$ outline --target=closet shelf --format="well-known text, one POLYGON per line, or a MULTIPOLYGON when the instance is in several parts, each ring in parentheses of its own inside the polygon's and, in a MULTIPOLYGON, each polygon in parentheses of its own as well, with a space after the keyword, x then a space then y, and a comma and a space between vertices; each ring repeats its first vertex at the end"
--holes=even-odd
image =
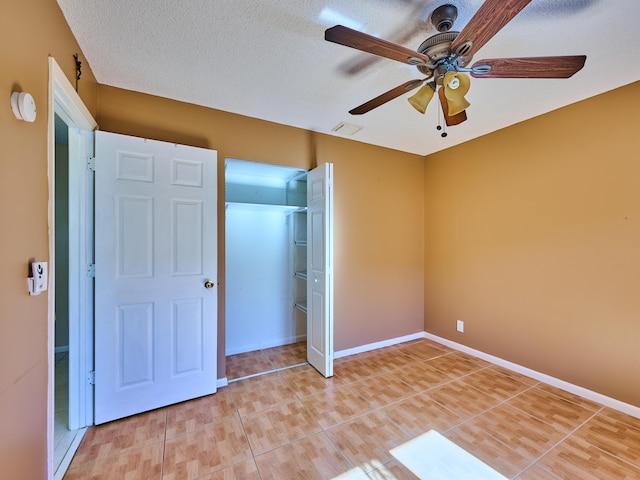
POLYGON ((305 313, 307 313, 307 305, 306 301, 302 301, 294 303, 294 307, 300 310, 305 313))
POLYGON ((302 212, 306 211, 306 207, 294 206, 286 205, 266 204, 256 203, 234 202, 226 202, 226 208, 234 210, 265 211, 283 211, 289 213, 302 212))

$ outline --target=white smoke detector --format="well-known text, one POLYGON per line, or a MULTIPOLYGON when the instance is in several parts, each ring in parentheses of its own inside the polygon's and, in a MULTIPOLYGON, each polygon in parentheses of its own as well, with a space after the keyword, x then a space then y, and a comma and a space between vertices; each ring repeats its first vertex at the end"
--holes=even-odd
POLYGON ((26 121, 27 122, 34 122, 36 118, 36 106, 32 96, 28 93, 24 92, 13 92, 11 95, 11 105, 13 112, 17 119, 26 121))

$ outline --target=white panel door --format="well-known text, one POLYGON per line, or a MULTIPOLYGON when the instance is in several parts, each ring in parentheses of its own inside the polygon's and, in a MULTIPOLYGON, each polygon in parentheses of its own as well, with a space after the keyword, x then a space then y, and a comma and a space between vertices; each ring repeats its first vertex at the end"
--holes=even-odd
POLYGON ((217 157, 214 151, 97 131, 96 135, 95 242, 96 272, 95 289, 95 423, 98 424, 215 392, 217 381, 217 207, 217 157))
POLYGON ((333 377, 333 227, 333 164, 326 163, 308 172, 307 180, 307 239, 308 243, 307 260, 307 358, 310 364, 326 377, 333 377))

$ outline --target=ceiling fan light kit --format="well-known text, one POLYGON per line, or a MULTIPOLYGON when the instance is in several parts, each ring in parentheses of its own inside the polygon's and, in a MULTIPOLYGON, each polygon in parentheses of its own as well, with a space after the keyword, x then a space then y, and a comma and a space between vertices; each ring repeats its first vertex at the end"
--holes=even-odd
POLYGON ((467 75, 453 71, 450 71, 445 74, 443 84, 444 91, 448 106, 448 111, 449 115, 455 115, 460 113, 468 108, 471 104, 464 98, 470 87, 470 80, 467 75))
POLYGON ((339 25, 330 28, 325 31, 325 40, 393 60, 416 66, 419 72, 427 76, 421 80, 411 80, 353 109, 349 113, 356 115, 364 114, 411 90, 423 86, 407 100, 419 113, 424 113, 437 88, 446 125, 456 125, 466 120, 466 110, 471 104, 464 98, 470 87, 470 78, 463 73, 468 73, 475 78, 548 78, 563 79, 568 78, 583 68, 586 59, 585 55, 483 59, 468 67, 474 54, 533 0, 486 0, 460 32, 450 31, 457 17, 457 8, 452 4, 444 4, 436 8, 429 17, 438 33, 428 38, 415 50, 339 25))
POLYGON ((429 103, 433 97, 435 90, 435 84, 429 82, 420 88, 415 94, 408 98, 408 101, 419 113, 424 114, 429 103))

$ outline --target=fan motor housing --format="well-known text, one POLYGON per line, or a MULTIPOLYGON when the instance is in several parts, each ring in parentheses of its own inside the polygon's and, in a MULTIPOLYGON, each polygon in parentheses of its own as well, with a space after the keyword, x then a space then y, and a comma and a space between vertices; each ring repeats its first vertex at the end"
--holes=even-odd
POLYGON ((431 22, 434 26, 439 32, 446 32, 450 30, 453 26, 454 22, 457 17, 457 8, 453 5, 449 4, 445 4, 438 7, 432 12, 431 17, 431 22))
POLYGON ((430 61, 426 64, 417 66, 418 70, 429 77, 436 71, 441 71, 443 65, 451 65, 455 62, 458 66, 463 66, 467 64, 471 61, 471 57, 465 56, 457 56, 451 52, 451 44, 460 32, 446 32, 433 35, 427 39, 418 47, 417 51, 429 57, 430 61))

